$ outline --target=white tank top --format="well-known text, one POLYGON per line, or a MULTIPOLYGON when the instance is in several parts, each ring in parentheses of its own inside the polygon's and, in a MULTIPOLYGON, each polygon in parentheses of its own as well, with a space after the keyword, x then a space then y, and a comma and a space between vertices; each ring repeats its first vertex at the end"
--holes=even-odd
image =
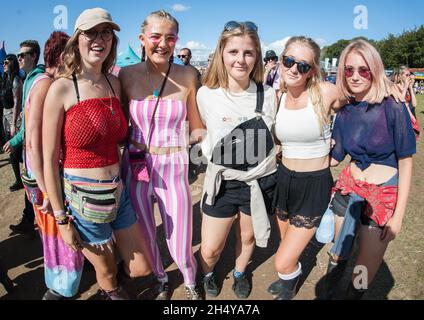
POLYGON ((306 107, 301 109, 292 110, 285 107, 286 94, 283 94, 281 101, 279 110, 276 117, 275 129, 275 133, 282 145, 282 149, 283 157, 290 159, 309 159, 320 158, 328 155, 330 151, 331 130, 329 125, 324 125, 324 133, 322 136, 316 112, 315 113, 311 99, 308 96, 308 103, 306 107))

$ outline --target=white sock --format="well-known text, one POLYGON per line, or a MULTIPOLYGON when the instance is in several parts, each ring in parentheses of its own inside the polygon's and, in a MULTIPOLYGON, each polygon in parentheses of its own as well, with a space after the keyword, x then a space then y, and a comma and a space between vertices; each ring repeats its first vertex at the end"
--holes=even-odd
POLYGON ((298 262, 298 269, 294 272, 290 274, 285 275, 278 273, 279 278, 283 280, 290 280, 295 278, 299 276, 302 272, 302 267, 300 262, 298 262))

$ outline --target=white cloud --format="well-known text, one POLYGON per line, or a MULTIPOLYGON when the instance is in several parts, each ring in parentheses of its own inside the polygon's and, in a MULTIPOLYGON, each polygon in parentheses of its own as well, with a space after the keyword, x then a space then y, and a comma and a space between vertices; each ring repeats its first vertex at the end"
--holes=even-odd
POLYGON ((181 4, 174 4, 173 6, 172 4, 172 9, 177 12, 181 12, 190 10, 191 8, 192 7, 181 4))
POLYGON ((192 61, 207 61, 208 57, 208 56, 213 50, 213 49, 206 45, 202 43, 194 41, 189 41, 184 44, 178 44, 176 47, 176 53, 178 54, 179 50, 183 48, 189 48, 192 52, 192 61))
MULTIPOLYGON (((284 49, 287 42, 291 37, 292 36, 288 36, 283 39, 279 40, 277 40, 269 44, 266 44, 262 43, 263 56, 266 52, 268 50, 274 50, 278 56, 280 56, 284 49)), ((322 38, 317 38, 313 40, 322 48, 327 44, 326 40, 322 38)))
POLYGON ((315 39, 314 39, 320 47, 321 48, 323 48, 327 43, 327 41, 325 39, 321 38, 317 38, 315 39))
POLYGON ((277 40, 269 44, 262 44, 263 55, 265 55, 266 51, 270 50, 274 50, 279 57, 281 53, 282 53, 288 40, 290 39, 290 37, 286 37, 286 38, 279 40, 277 40))

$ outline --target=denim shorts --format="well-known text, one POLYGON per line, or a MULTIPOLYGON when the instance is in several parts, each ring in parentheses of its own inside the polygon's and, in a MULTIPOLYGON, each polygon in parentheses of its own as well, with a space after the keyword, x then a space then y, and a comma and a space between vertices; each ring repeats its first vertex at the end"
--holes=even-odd
MULTIPOLYGON (((82 240, 87 243, 93 245, 102 245, 108 243, 112 238, 112 234, 114 230, 122 230, 130 227, 138 220, 132 207, 128 188, 124 187, 121 196, 116 219, 110 223, 95 223, 88 221, 79 215, 77 211, 71 205, 69 208, 74 219, 73 222, 74 226, 79 233, 82 240)), ((73 176, 65 173, 63 177, 69 181, 104 183, 116 182, 120 179, 108 180, 96 180, 73 176)))

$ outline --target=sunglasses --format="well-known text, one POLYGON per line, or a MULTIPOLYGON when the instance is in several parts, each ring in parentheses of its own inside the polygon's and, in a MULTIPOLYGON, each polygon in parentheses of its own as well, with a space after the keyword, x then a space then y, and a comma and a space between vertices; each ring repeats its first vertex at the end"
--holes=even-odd
POLYGON ((274 58, 264 58, 264 62, 266 63, 270 61, 278 61, 278 58, 276 57, 272 57, 274 58))
MULTIPOLYGON (((365 67, 359 67, 357 71, 358 73, 362 78, 369 79, 371 78, 371 72, 369 68, 365 67)), ((347 78, 351 78, 354 74, 356 70, 353 67, 349 66, 345 66, 344 71, 344 73, 347 78)))
POLYGON ((258 28, 256 24, 250 21, 242 22, 232 21, 228 21, 224 26, 224 31, 230 31, 235 30, 235 29, 244 27, 247 31, 248 30, 256 32, 258 31, 258 28))
POLYGON ((158 34, 147 34, 148 39, 155 45, 159 44, 162 40, 162 39, 169 45, 175 45, 179 38, 176 34, 170 34, 166 35, 158 34))
POLYGON ((293 67, 293 65, 297 64, 297 69, 300 74, 305 74, 311 70, 312 68, 312 66, 305 62, 301 61, 297 61, 292 57, 287 56, 283 56, 283 64, 286 68, 290 68, 289 69, 293 67))
POLYGON ((177 55, 177 57, 181 59, 181 58, 185 58, 183 59, 190 57, 187 55, 177 55))
POLYGON ((94 30, 96 29, 92 29, 90 30, 84 31, 81 33, 87 40, 91 42, 95 40, 100 34, 100 38, 104 41, 108 41, 112 39, 114 34, 112 30, 113 29, 106 29, 99 31, 94 30))
POLYGON ((8 60, 4 60, 3 63, 4 66, 6 66, 10 64, 10 61, 8 60))
POLYGON ((27 55, 35 53, 32 51, 28 51, 26 52, 22 52, 17 54, 17 58, 20 59, 22 59, 27 55))

